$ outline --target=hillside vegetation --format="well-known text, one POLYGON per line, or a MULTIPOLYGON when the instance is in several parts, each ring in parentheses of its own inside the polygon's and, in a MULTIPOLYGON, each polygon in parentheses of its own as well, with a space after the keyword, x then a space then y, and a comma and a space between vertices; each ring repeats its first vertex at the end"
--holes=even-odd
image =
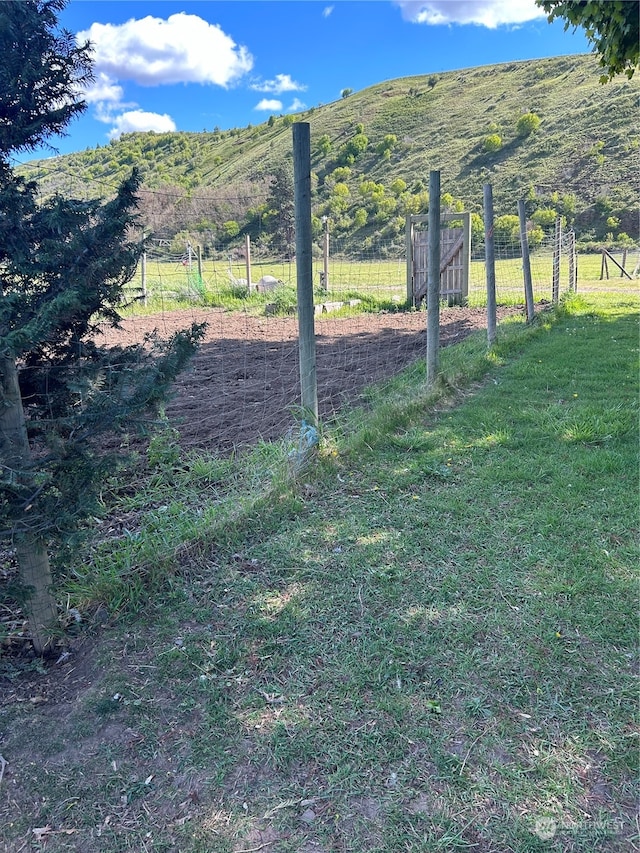
POLYGON ((533 228, 549 229, 557 213, 566 217, 584 240, 638 240, 638 155, 640 140, 635 121, 640 79, 620 79, 603 86, 597 59, 589 54, 504 64, 387 81, 296 115, 272 116, 263 124, 225 131, 127 134, 103 147, 26 164, 23 173, 38 180, 45 195, 55 191, 105 196, 137 165, 143 178, 142 221, 155 236, 167 239, 188 231, 206 248, 239 245, 245 232, 266 249, 283 250, 279 205, 287 194, 287 173, 291 171, 293 121, 308 121, 311 126, 314 190, 314 227, 319 235, 323 215, 330 218, 332 232, 346 249, 402 246, 406 213, 424 213, 428 208, 427 180, 430 169, 441 170, 445 206, 481 213, 483 183, 492 182, 497 216, 514 215, 518 198, 526 197, 533 228))

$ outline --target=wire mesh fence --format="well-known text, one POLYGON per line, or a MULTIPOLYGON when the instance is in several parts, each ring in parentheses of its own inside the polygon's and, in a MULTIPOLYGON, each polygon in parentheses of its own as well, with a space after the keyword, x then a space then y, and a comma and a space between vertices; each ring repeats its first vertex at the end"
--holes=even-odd
MULTIPOLYGON (((496 298, 498 304, 524 304, 524 275, 522 250, 519 241, 511 237, 494 237, 495 253, 496 298)), ((539 303, 550 302, 553 298, 554 265, 556 258, 555 235, 548 235, 536 246, 531 248, 529 253, 534 302, 539 303)), ((484 258, 484 239, 479 239, 473 243, 469 295, 470 304, 486 305, 486 268, 484 258)), ((559 259, 559 270, 560 292, 567 292, 570 288, 570 263, 569 256, 571 245, 570 233, 565 233, 563 239, 559 259)))
MULTIPOLYGON (((203 256, 199 247, 187 242, 177 248, 168 241, 151 241, 136 276, 130 284, 130 293, 145 297, 147 307, 170 309, 182 303, 214 307, 261 310, 277 314, 295 312, 296 259, 262 258, 247 260, 243 247, 219 246, 203 256)), ((372 312, 403 309, 407 301, 407 260, 405 251, 398 249, 394 257, 382 256, 374 249, 358 253, 357 259, 337 241, 332 241, 328 260, 319 255, 314 262, 314 281, 315 299, 319 313, 349 308, 372 312)), ((510 238, 496 238, 495 245, 497 302, 504 305, 519 305, 524 303, 523 257, 519 244, 510 238)), ((529 253, 535 302, 551 301, 553 295, 554 266, 556 255, 553 235, 548 235, 529 253)), ((486 302, 486 274, 483 239, 472 242, 468 297, 469 306, 483 306, 486 302)), ((563 234, 558 270, 560 292, 570 290, 570 233, 563 234)), ((580 270, 583 283, 598 281, 600 255, 583 255, 580 259, 580 270)))
MULTIPOLYGON (((146 240, 146 252, 126 292, 131 304, 123 310, 124 319, 120 330, 103 328, 104 343, 143 343, 147 334, 155 330, 164 337, 195 322, 207 324, 206 336, 190 368, 178 379, 166 411, 171 424, 179 430, 182 445, 225 452, 257 442, 281 437, 301 418, 296 311, 296 262, 291 253, 277 252, 273 241, 260 232, 248 241, 238 224, 249 207, 266 201, 267 188, 260 196, 192 195, 178 204, 172 192, 144 190, 144 229, 154 235, 146 240)), ((355 242, 352 234, 333 233, 330 221, 315 233, 313 267, 319 415, 324 420, 357 397, 368 384, 391 376, 426 354, 426 322, 424 301, 415 308, 408 297, 411 287, 406 240, 400 227, 393 240, 379 241, 370 237, 355 242)), ((483 237, 475 232, 471 238, 468 293, 463 306, 441 308, 441 345, 446 345, 486 326, 486 275, 483 237)), ((531 246, 530 259, 534 301, 540 305, 554 300, 554 267, 560 294, 570 288, 569 232, 565 233, 559 256, 552 233, 531 246)), ((523 257, 517 234, 495 235, 497 317, 524 309, 523 257)), ((601 269, 600 255, 583 255, 578 258, 577 288, 598 285, 601 269)), ((264 225, 278 220, 277 209, 265 213, 264 225)))
MULTIPOLYGON (((206 253, 190 242, 179 245, 174 241, 151 241, 132 287, 141 298, 129 312, 123 328, 113 339, 139 340, 153 328, 165 335, 193 321, 208 323, 206 338, 190 369, 177 383, 167 414, 180 433, 183 445, 223 451, 283 436, 300 417, 296 308, 296 259, 272 258, 258 251, 252 258, 250 244, 210 246, 206 253)), ((424 355, 426 342, 425 306, 415 310, 407 307, 407 256, 402 247, 390 256, 389 248, 360 250, 355 258, 344 242, 330 236, 328 246, 319 241, 313 268, 319 413, 325 419, 356 398, 366 385, 392 375, 424 355)), ((474 329, 485 328, 486 278, 483 240, 472 241, 467 304, 441 310, 441 344, 459 340, 474 329)), ((553 234, 531 249, 530 260, 534 299, 540 306, 554 299, 554 264, 561 294, 570 288, 570 233, 565 233, 559 256, 553 234)), ((518 240, 504 236, 495 240, 497 301, 500 315, 524 309, 523 260, 518 240)), ((598 256, 580 256, 578 285, 597 280, 600 265, 598 256)))

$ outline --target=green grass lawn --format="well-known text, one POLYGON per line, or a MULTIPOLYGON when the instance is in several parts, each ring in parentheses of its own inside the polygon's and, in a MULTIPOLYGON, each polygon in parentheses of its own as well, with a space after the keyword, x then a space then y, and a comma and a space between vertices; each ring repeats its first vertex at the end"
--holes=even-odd
MULTIPOLYGON (((296 270, 294 262, 262 261, 252 265, 252 282, 256 283, 263 276, 271 276, 283 283, 276 293, 248 294, 245 284, 233 282, 246 281, 245 263, 204 259, 201 277, 194 260, 190 267, 178 262, 148 260, 146 273, 147 303, 139 302, 127 311, 135 314, 165 312, 191 305, 198 305, 264 313, 266 303, 282 302, 283 310, 296 304, 296 270)), ((327 291, 320 287, 321 260, 316 260, 314 266, 315 303, 360 299, 360 305, 353 310, 379 311, 398 308, 406 303, 406 261, 402 258, 392 260, 348 261, 333 257, 330 262, 330 285, 327 291)), ((522 259, 502 259, 498 257, 496 264, 496 291, 498 304, 524 304, 522 259)), ((533 291, 536 302, 551 300, 553 260, 551 250, 532 251, 531 262, 533 291)), ((578 258, 578 290, 600 285, 601 255, 585 253, 578 258)), ((473 306, 486 305, 486 277, 484 260, 475 260, 471 263, 468 303, 473 306)), ((602 286, 634 289, 634 283, 620 277, 610 262, 612 278, 602 286)), ((560 272, 560 293, 568 289, 568 260, 563 256, 560 272)), ((137 294, 141 286, 141 277, 139 269, 128 291, 137 294)), ((626 265, 632 268, 635 256, 631 256, 626 265)))
POLYGON ((6 668, 1 751, 8 764, 0 789, 0 838, 8 851, 35 849, 93 851, 157 850, 190 853, 381 851, 511 853, 625 853, 637 848, 637 761, 638 371, 638 296, 615 295, 575 297, 528 328, 518 319, 501 326, 497 346, 488 354, 481 335, 441 352, 442 379, 428 391, 422 362, 365 396, 362 406, 325 425, 318 458, 292 475, 290 446, 262 446, 242 460, 181 458, 168 439, 156 442, 147 479, 104 493, 113 517, 123 519, 121 539, 101 546, 64 583, 70 604, 87 613, 101 601, 106 626, 89 632, 76 663, 64 664, 48 699, 42 675, 6 668))

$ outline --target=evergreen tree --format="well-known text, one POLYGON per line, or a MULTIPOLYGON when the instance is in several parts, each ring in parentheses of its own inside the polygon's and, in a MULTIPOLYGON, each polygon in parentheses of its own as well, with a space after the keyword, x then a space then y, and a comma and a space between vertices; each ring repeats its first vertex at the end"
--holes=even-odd
POLYGON ((113 468, 113 461, 98 452, 98 435, 144 424, 166 394, 170 383, 192 353, 203 331, 200 326, 177 334, 169 341, 149 340, 145 346, 100 347, 100 323, 118 327, 124 286, 133 277, 142 248, 131 236, 136 222, 137 173, 132 173, 109 203, 54 197, 40 205, 36 199, 37 185, 16 175, 10 163, 13 155, 31 150, 58 134, 86 107, 77 91, 92 78, 88 46, 77 46, 73 34, 58 30, 57 17, 66 0, 7 0, 0 7, 0 531, 15 547, 28 620, 35 650, 41 654, 50 649, 58 615, 48 552, 75 532, 80 521, 95 512, 95 489, 104 472, 113 468))
POLYGON ((275 168, 268 201, 270 212, 269 218, 270 228, 273 234, 273 248, 281 252, 286 259, 292 258, 295 253, 295 210, 293 169, 288 162, 283 162, 275 168))

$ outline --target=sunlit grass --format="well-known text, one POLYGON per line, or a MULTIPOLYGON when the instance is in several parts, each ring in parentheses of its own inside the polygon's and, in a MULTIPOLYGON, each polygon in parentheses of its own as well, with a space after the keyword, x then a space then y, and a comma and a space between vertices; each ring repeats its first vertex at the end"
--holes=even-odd
POLYGON ((291 469, 287 444, 259 446, 252 454, 231 460, 181 454, 171 432, 154 442, 145 467, 105 486, 105 502, 112 519, 130 520, 127 532, 98 544, 65 582, 70 602, 86 614, 101 601, 112 624, 98 636, 99 667, 63 718, 33 701, 12 704, 3 723, 3 754, 20 766, 0 816, 0 838, 18 849, 34 827, 52 827, 46 847, 57 853, 81 834, 83 851, 106 853, 149 847, 195 853, 253 850, 462 851, 625 853, 636 846, 637 702, 634 667, 637 657, 638 298, 610 294, 607 298, 573 297, 527 326, 520 316, 503 325, 490 353, 481 334, 441 352, 441 381, 427 390, 423 362, 369 391, 358 405, 324 426, 319 455, 304 469, 291 469), (38 748, 38 763, 21 758, 38 748))
MULTIPOLYGON (((127 311, 132 314, 148 314, 194 306, 206 306, 263 314, 267 305, 279 302, 286 307, 273 313, 286 313, 296 305, 296 271, 294 263, 262 262, 252 268, 253 285, 263 276, 271 276, 281 283, 276 290, 263 293, 249 292, 246 285, 246 267, 240 263, 203 260, 201 277, 194 262, 187 268, 183 264, 156 261, 147 263, 146 299, 141 298, 141 281, 139 269, 128 290, 138 299, 127 311)), ((359 305, 348 306, 346 311, 394 310, 407 304, 406 260, 357 262, 331 258, 328 288, 321 287, 320 274, 323 262, 316 260, 314 266, 315 303, 334 303, 360 300, 359 305)), ((578 257, 578 293, 582 287, 604 291, 625 290, 637 293, 638 284, 616 274, 601 281, 601 255, 585 254, 578 257)), ((504 305, 520 305, 524 303, 522 259, 514 258, 496 260, 496 289, 498 303, 504 305)), ((534 300, 549 302, 552 296, 553 258, 551 252, 534 252, 530 255, 534 300)), ((486 276, 484 260, 475 260, 471 262, 468 304, 476 307, 486 305, 486 276)), ((567 292, 569 285, 568 261, 564 256, 560 268, 560 293, 567 292)))

